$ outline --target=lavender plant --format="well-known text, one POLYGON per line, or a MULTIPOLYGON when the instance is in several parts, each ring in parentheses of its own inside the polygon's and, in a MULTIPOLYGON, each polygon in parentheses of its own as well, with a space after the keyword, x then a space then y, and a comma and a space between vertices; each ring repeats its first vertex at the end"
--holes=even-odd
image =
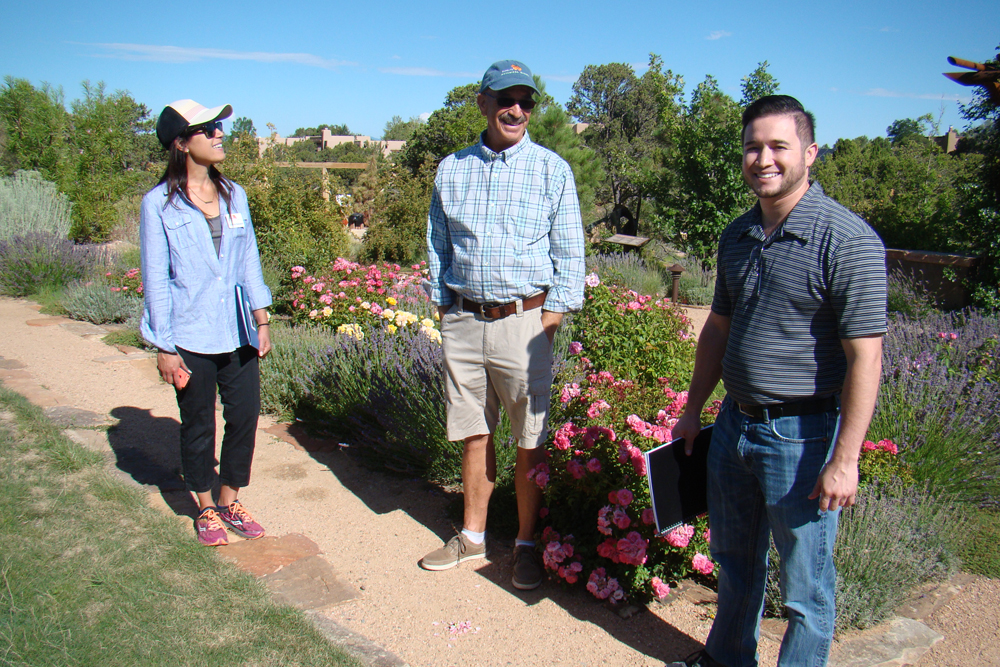
POLYGON ((436 481, 452 481, 460 477, 461 443, 451 443, 446 440, 442 372, 442 358, 439 344, 420 331, 403 328, 393 334, 381 328, 361 328, 361 336, 341 334, 324 350, 316 354, 307 368, 310 376, 298 379, 304 399, 300 409, 308 418, 333 432, 347 435, 362 455, 381 467, 419 474, 436 481))
POLYGON ((96 262, 93 250, 75 245, 72 241, 51 234, 39 233, 31 233, 0 241, 0 293, 10 296, 23 297, 49 289, 60 289, 73 282, 80 280, 92 270, 96 262))
POLYGON ((1000 363, 995 352, 1000 330, 1000 318, 971 310, 952 313, 932 313, 918 319, 905 316, 894 317, 885 339, 883 361, 883 379, 878 402, 869 432, 871 440, 887 438, 899 445, 902 459, 910 466, 916 481, 929 484, 933 491, 951 493, 961 499, 979 504, 996 506, 1000 501, 1000 389, 1000 363))

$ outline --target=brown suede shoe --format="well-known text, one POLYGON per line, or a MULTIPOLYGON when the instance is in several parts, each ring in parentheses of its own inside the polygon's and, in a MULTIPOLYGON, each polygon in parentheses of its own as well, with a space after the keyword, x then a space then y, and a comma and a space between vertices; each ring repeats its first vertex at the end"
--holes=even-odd
POLYGON ((473 544, 464 534, 459 533, 440 548, 426 555, 420 562, 420 566, 427 570, 436 571, 450 569, 467 560, 482 559, 487 557, 488 553, 485 540, 482 544, 473 544))

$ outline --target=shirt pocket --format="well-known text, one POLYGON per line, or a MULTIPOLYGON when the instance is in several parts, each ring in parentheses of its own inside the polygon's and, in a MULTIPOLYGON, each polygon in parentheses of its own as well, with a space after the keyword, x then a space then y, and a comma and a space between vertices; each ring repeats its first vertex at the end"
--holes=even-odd
POLYGON ((199 230, 196 228, 194 216, 186 212, 180 211, 173 215, 164 216, 164 226, 167 238, 169 243, 172 248, 182 249, 187 248, 194 244, 197 240, 197 234, 199 230))

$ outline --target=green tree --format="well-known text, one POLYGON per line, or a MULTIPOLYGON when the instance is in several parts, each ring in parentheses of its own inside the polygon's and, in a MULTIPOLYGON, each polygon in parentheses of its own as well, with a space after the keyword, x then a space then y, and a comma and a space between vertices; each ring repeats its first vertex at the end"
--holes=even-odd
POLYGON ((823 185, 827 194, 865 219, 879 234, 888 247, 943 252, 967 252, 973 249, 975 230, 962 210, 964 184, 975 171, 980 156, 948 155, 926 137, 919 135, 893 143, 890 139, 880 137, 873 140, 863 137, 852 140, 842 139, 835 144, 833 153, 813 165, 812 176, 823 185))
POLYGON ((238 117, 233 121, 230 133, 231 136, 241 137, 245 136, 251 138, 257 138, 257 132, 252 120, 246 117, 238 117))
POLYGON ((45 179, 56 183, 65 190, 71 176, 75 154, 69 142, 70 118, 64 106, 62 90, 53 88, 46 84, 37 90, 29 81, 6 76, 0 90, 0 133, 2 140, 0 151, 0 160, 4 173, 9 175, 20 169, 40 172, 45 179))
POLYGON ((933 118, 931 114, 927 113, 915 119, 910 118, 896 120, 886 130, 888 138, 893 146, 897 146, 905 142, 914 140, 924 142, 928 141, 927 136, 929 129, 933 122, 933 118))
POLYGON ((659 176, 657 191, 658 216, 663 234, 672 238, 675 245, 697 257, 705 270, 714 266, 718 240, 728 224, 752 205, 753 198, 742 177, 741 107, 730 97, 720 90, 715 79, 709 75, 695 90, 679 117, 671 106, 664 110, 664 128, 660 135, 664 148, 664 167, 659 176))
MULTIPOLYGON (((965 195, 964 211, 970 220, 970 226, 975 229, 974 244, 978 251, 982 253, 982 262, 977 272, 974 297, 979 304, 1000 311, 1000 105, 993 104, 984 88, 976 87, 971 104, 961 106, 961 115, 970 122, 966 132, 969 142, 963 138, 962 144, 970 144, 964 150, 974 151, 981 155, 981 160, 973 177, 968 180, 965 195)), ((989 63, 1000 69, 1000 53, 989 63)))
POLYGON ((529 123, 528 132, 532 141, 551 150, 567 161, 573 172, 581 210, 585 219, 593 212, 596 190, 599 188, 604 176, 596 155, 584 142, 582 136, 575 131, 571 125, 569 116, 559 103, 546 93, 544 82, 536 74, 535 83, 540 93, 537 97, 539 102, 533 111, 529 123))
POLYGON ((448 155, 477 142, 481 133, 486 129, 487 123, 480 111, 476 102, 480 84, 476 82, 456 87, 447 93, 443 107, 432 113, 427 122, 418 127, 398 157, 400 163, 409 168, 412 174, 416 175, 427 160, 437 164, 448 155))
POLYGON ((316 136, 321 135, 323 130, 326 129, 334 136, 354 136, 354 133, 350 131, 345 124, 324 124, 317 127, 297 128, 291 136, 293 137, 316 136))
POLYGON ((83 84, 83 98, 73 102, 72 129, 73 142, 79 154, 75 167, 74 180, 68 190, 74 205, 71 235, 79 241, 101 241, 106 240, 119 215, 114 205, 126 197, 144 192, 156 182, 153 161, 162 155, 154 135, 155 121, 151 120, 149 107, 135 101, 125 90, 107 94, 103 82, 93 86, 87 80, 83 84))
POLYGON ((424 122, 418 117, 411 117, 408 121, 404 121, 399 115, 394 115, 385 125, 382 136, 382 140, 388 141, 392 140, 397 141, 408 141, 414 133, 424 122))
POLYGON ((755 70, 741 79, 741 88, 742 96, 739 105, 744 108, 760 98, 777 93, 780 86, 779 82, 767 71, 769 64, 766 60, 759 63, 755 70))
POLYGON ((630 65, 621 63, 587 66, 573 86, 573 93, 567 105, 567 111, 579 121, 590 124, 583 136, 586 145, 594 150, 604 170, 605 178, 597 194, 598 204, 632 207, 636 218, 640 217, 642 201, 649 191, 653 173, 659 160, 660 147, 654 139, 663 109, 670 104, 675 104, 683 88, 683 80, 668 70, 663 72, 661 57, 650 53, 649 69, 639 78, 630 65))
MULTIPOLYGON (((402 263, 411 263, 426 256, 426 237, 427 221, 435 169, 429 161, 414 174, 400 165, 385 162, 377 171, 375 188, 366 185, 370 194, 374 189, 371 213, 368 220, 369 228, 366 233, 360 256, 363 261, 386 261, 402 263)), ((356 186, 355 198, 363 195, 356 186)))

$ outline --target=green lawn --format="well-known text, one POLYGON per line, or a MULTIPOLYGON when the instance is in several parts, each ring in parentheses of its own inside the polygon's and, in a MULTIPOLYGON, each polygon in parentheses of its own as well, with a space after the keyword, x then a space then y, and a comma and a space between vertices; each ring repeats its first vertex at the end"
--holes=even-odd
POLYGON ((68 440, 41 412, 18 395, 0 387, 0 665, 359 665, 322 637, 299 611, 274 603, 262 583, 218 558, 212 549, 198 545, 192 531, 146 505, 145 493, 112 478, 104 471, 102 458, 68 440))

